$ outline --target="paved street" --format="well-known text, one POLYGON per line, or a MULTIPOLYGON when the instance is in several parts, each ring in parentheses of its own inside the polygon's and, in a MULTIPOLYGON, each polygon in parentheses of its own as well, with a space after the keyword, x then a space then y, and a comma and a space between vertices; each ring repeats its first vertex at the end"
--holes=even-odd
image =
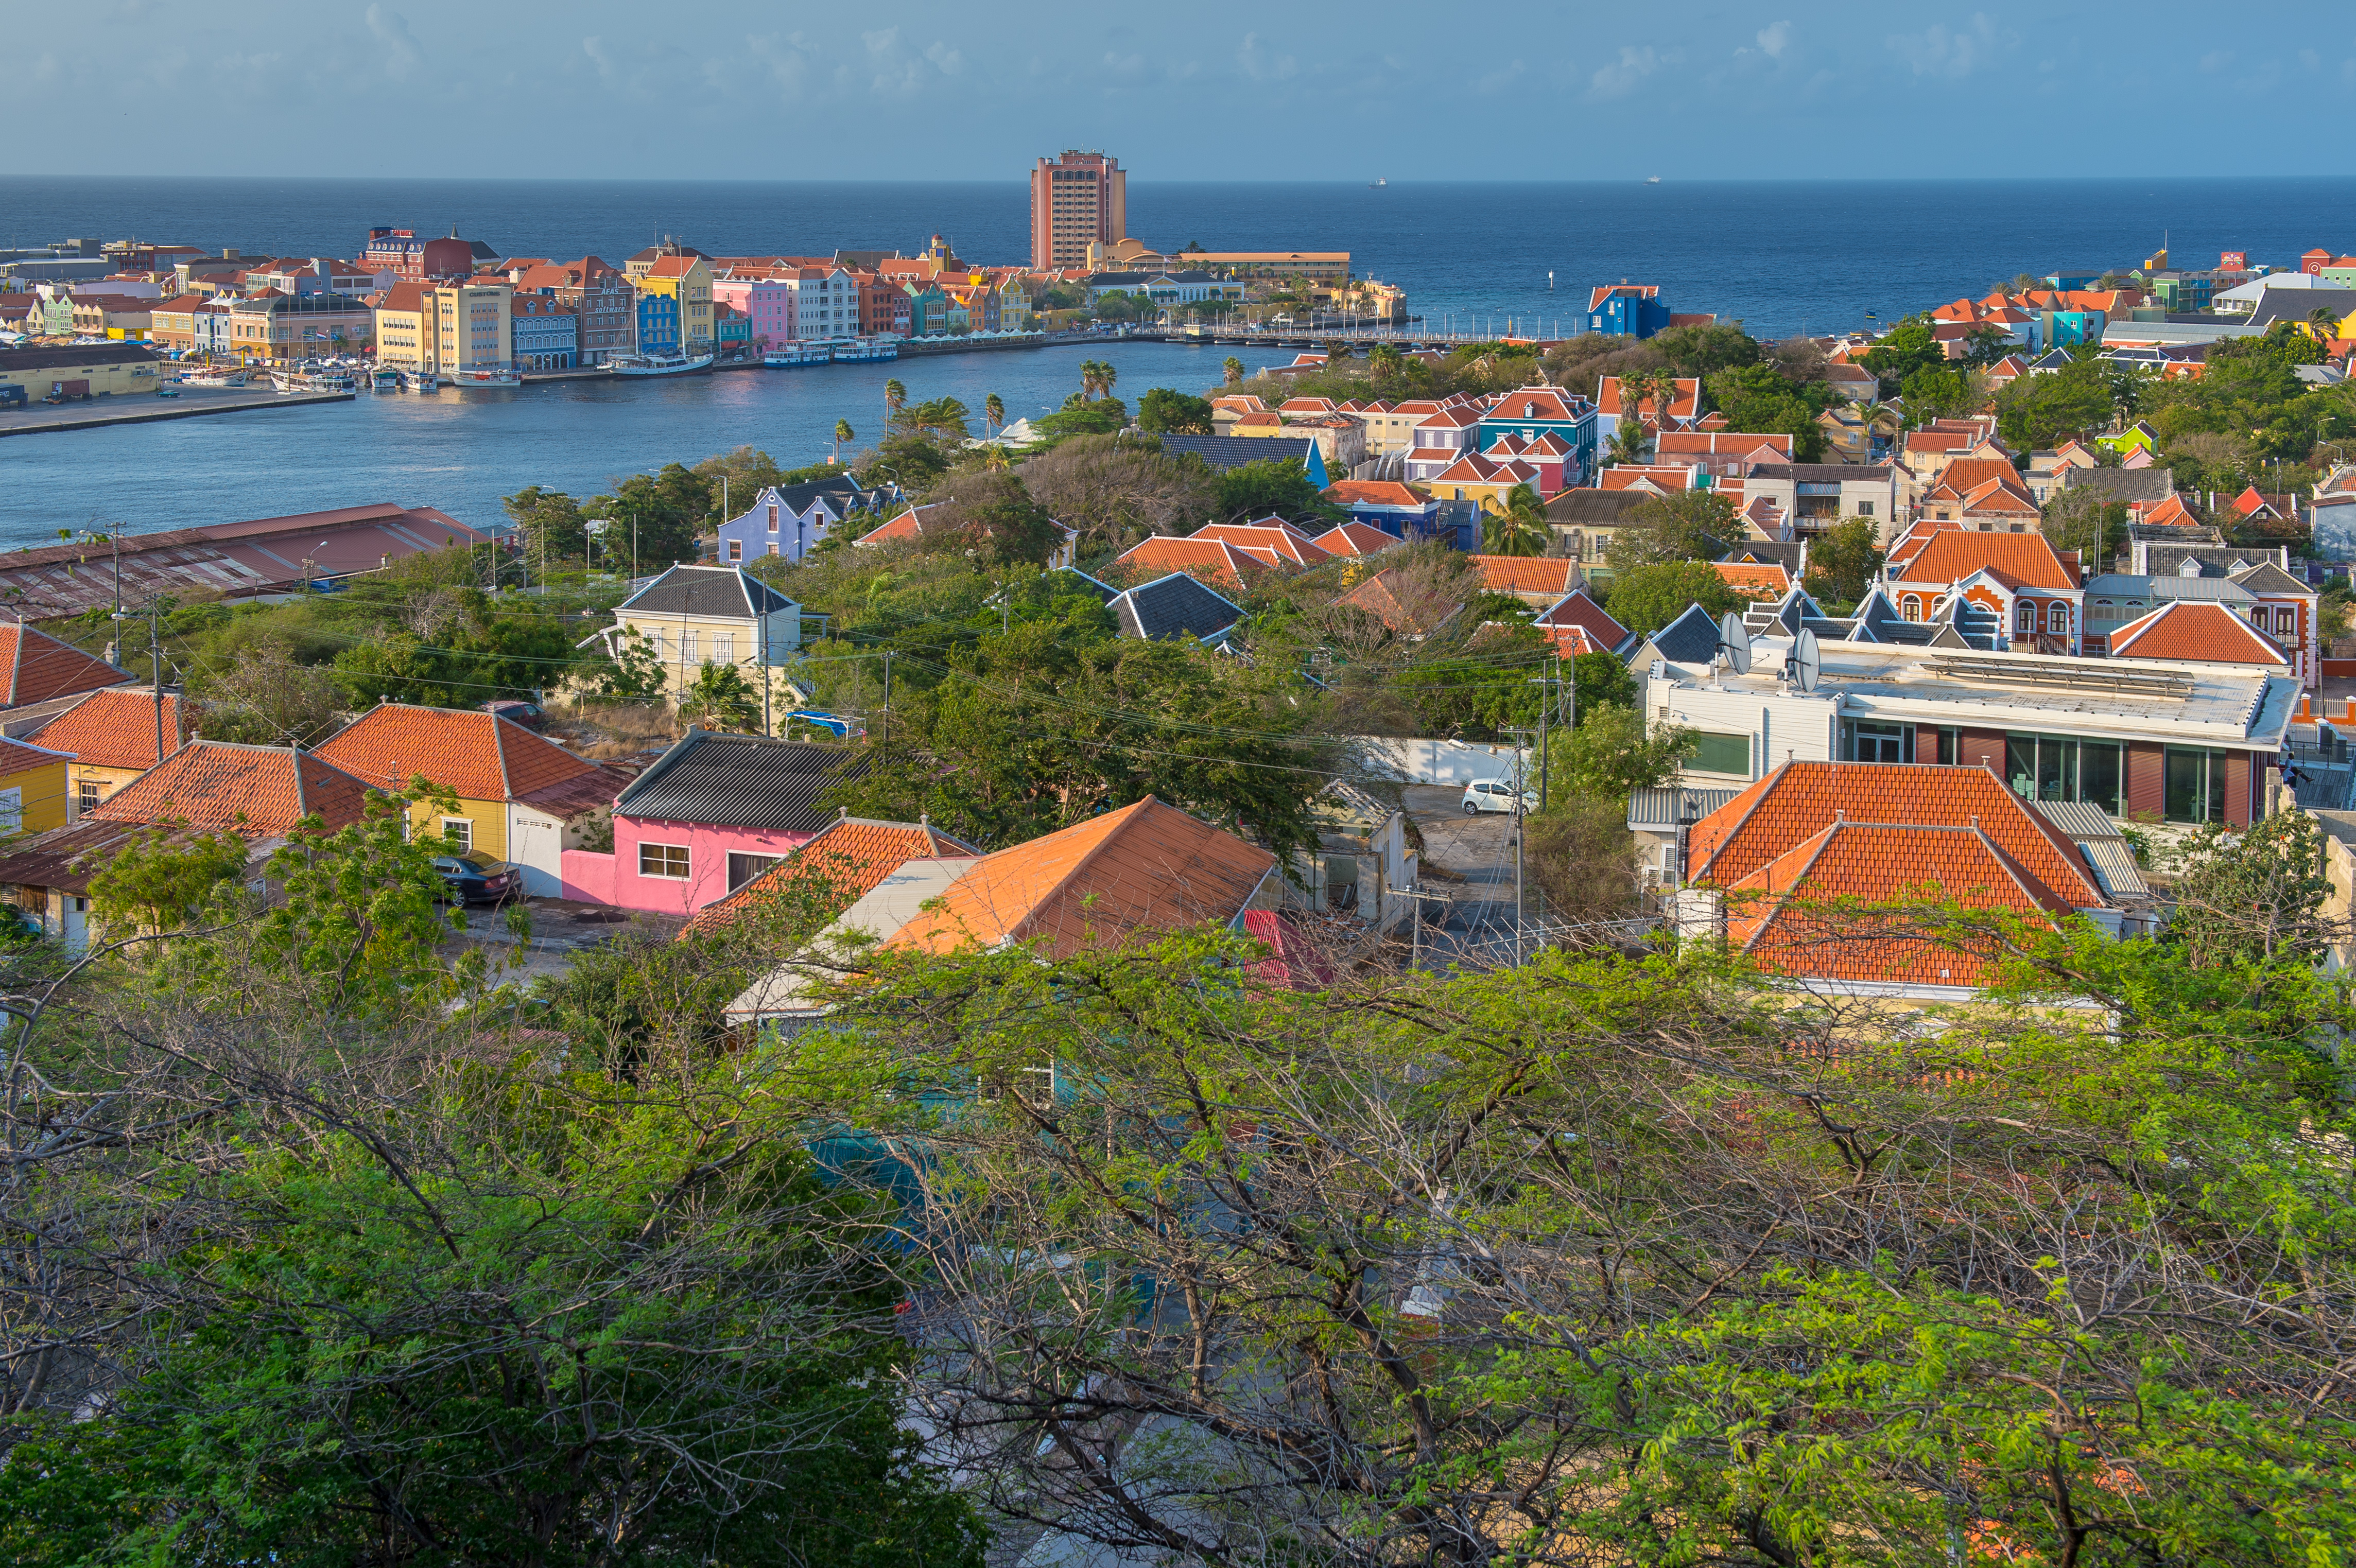
POLYGON ((1462 810, 1462 786, 1408 785, 1403 792, 1405 808, 1419 828, 1424 840, 1422 892, 1445 899, 1424 899, 1423 960, 1427 966, 1466 961, 1497 964, 1511 963, 1515 890, 1513 818, 1505 814, 1464 815, 1462 810))

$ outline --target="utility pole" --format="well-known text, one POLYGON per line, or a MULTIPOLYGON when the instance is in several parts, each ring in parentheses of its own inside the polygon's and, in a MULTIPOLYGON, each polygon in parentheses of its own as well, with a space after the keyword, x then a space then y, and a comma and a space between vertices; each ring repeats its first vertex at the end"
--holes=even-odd
POLYGON ((634 508, 631 514, 631 568, 630 580, 634 583, 638 572, 637 562, 637 526, 634 508))
POLYGON ((159 596, 151 596, 150 608, 151 652, 151 684, 154 708, 155 754, 158 764, 165 759, 164 740, 164 700, 161 684, 160 642, 158 614, 159 596))
POLYGON ((892 660, 894 656, 894 650, 888 650, 884 654, 884 703, 881 746, 888 752, 889 731, 889 722, 891 715, 893 688, 892 677, 892 660))
MULTIPOLYGON (((1524 962, 1524 923, 1525 890, 1524 845, 1526 817, 1524 795, 1525 783, 1525 752, 1518 740, 1515 745, 1514 784, 1515 912, 1514 923, 1514 965, 1518 968, 1524 962)), ((1537 732, 1530 730, 1507 728, 1501 732, 1518 737, 1527 737, 1537 732)))

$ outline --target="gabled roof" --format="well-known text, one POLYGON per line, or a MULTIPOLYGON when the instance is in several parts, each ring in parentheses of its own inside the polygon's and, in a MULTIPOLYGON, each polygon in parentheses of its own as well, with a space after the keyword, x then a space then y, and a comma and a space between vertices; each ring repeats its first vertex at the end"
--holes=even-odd
POLYGON ((1599 604, 1583 586, 1568 592, 1563 598, 1536 617, 1536 624, 1544 628, 1577 626, 1586 631, 1605 651, 1616 651, 1628 641, 1631 633, 1599 604))
POLYGON ((1649 497, 1642 491, 1613 490, 1597 486, 1564 489, 1547 500, 1546 510, 1549 524, 1575 527, 1617 527, 1627 523, 1634 510, 1649 497))
POLYGON ((1570 396, 1561 389, 1550 386, 1534 386, 1518 389, 1501 394, 1483 417, 1488 421, 1545 421, 1576 422, 1581 414, 1570 396))
POLYGON ((1339 506, 1383 506, 1419 509, 1429 505, 1429 498, 1399 481, 1363 480, 1342 480, 1328 485, 1322 495, 1324 499, 1339 506))
POLYGON ((1622 464, 1605 468, 1598 476, 1598 487, 1606 490, 1651 489, 1665 495, 1682 493, 1691 486, 1695 471, 1687 466, 1622 464))
POLYGON ((774 831, 817 833, 837 816, 817 803, 829 789, 864 775, 872 761, 865 751, 755 736, 709 732, 691 726, 686 734, 615 798, 614 814, 640 819, 762 828, 774 831))
POLYGON ((1631 655, 1632 667, 1643 665, 1648 649, 1654 656, 1679 665, 1706 665, 1716 657, 1720 643, 1720 620, 1696 603, 1651 635, 1631 655))
POLYGON ((1569 592, 1577 566, 1567 559, 1474 554, 1470 559, 1486 590, 1495 592, 1521 595, 1538 595, 1553 601, 1569 592))
POLYGON ((1840 821, 1977 828, 2063 908, 2094 907, 2104 901, 2071 840, 2043 816, 2034 812, 1987 767, 1792 761, 1777 768, 1699 823, 1688 836, 1690 880, 1736 886, 1840 821))
POLYGON ((2215 601, 2176 600, 2110 634, 2109 651, 2114 658, 2172 659, 2192 662, 2290 666, 2291 658, 2274 640, 2215 601))
POLYGON ((795 608, 796 603, 735 566, 679 564, 671 567, 617 607, 616 614, 643 616, 673 615, 694 618, 751 621, 776 611, 795 608))
MULTIPOLYGON (((1673 420, 1689 420, 1697 410, 1700 392, 1699 378, 1677 378, 1666 415, 1673 420)), ((1623 411, 1621 378, 1607 376, 1600 378, 1596 403, 1601 413, 1619 417, 1623 411)), ((1639 413, 1654 416, 1660 414, 1653 400, 1647 399, 1639 413)))
POLYGON ((1151 571, 1156 578, 1173 572, 1192 572, 1222 588, 1241 592, 1250 574, 1265 569, 1268 563, 1221 539, 1157 536, 1148 538, 1121 554, 1109 570, 1135 577, 1151 571))
POLYGON ((1272 854, 1149 796, 1132 805, 983 859, 885 942, 887 946, 940 953, 962 947, 1040 941, 1056 956, 1119 944, 1127 939, 1236 921, 1276 863, 1272 854))
POLYGON ((1792 586, 1790 574, 1781 563, 1719 561, 1712 563, 1713 568, 1736 592, 1752 595, 1772 595, 1779 597, 1792 586))
POLYGON ((0 624, 0 707, 12 708, 47 701, 61 696, 123 684, 133 678, 125 671, 22 622, 0 624))
POLYGON ((1659 293, 1659 285, 1638 285, 1624 283, 1593 286, 1588 309, 1591 313, 1601 309, 1605 302, 1616 295, 1621 295, 1642 299, 1655 299, 1659 293))
MULTIPOLYGON (((154 688, 114 688, 91 693, 25 737, 43 748, 70 753, 84 763, 100 767, 149 769, 158 762, 154 688)), ((164 756, 177 749, 184 738, 180 696, 166 691, 163 699, 164 756)))
POLYGON ((1317 538, 1315 544, 1329 556, 1366 557, 1403 545, 1404 540, 1366 524, 1349 522, 1338 526, 1317 538))
POLYGON ((2079 574, 2040 533, 1986 533, 1952 528, 1934 532, 1906 564, 1899 581, 1920 583, 1954 583, 1982 570, 1996 570, 2015 583, 2059 592, 2080 587, 2079 574))
POLYGON ((1214 523, 1197 529, 1192 539, 1220 540, 1244 550, 1269 565, 1286 563, 1301 566, 1316 565, 1329 557, 1315 546, 1307 533, 1281 519, 1252 524, 1214 523))
POLYGON ((680 939, 734 923, 760 907, 776 901, 798 877, 822 878, 835 892, 855 900, 876 888, 885 877, 910 860, 980 857, 984 851, 924 822, 914 824, 851 817, 843 812, 830 825, 727 896, 697 911, 679 934, 680 939))
POLYGON ((1408 604, 1401 596, 1398 569, 1393 568, 1365 580, 1334 602, 1370 614, 1394 633, 1413 636, 1430 635, 1462 607, 1459 604, 1420 606, 1408 604))
POLYGON ((1168 640, 1184 635, 1206 642, 1237 624, 1245 612, 1198 579, 1183 571, 1175 571, 1126 591, 1108 603, 1120 635, 1149 640, 1168 640))
POLYGON ((317 747, 317 755, 378 789, 399 793, 418 774, 466 800, 514 802, 602 771, 596 765, 509 719, 478 710, 458 710, 387 702, 378 705, 317 747))
POLYGON ((282 837, 307 816, 317 815, 331 830, 361 819, 368 793, 367 784, 318 757, 290 748, 198 741, 189 742, 85 815, 113 822, 158 822, 181 819, 197 830, 230 832, 248 838, 282 837))

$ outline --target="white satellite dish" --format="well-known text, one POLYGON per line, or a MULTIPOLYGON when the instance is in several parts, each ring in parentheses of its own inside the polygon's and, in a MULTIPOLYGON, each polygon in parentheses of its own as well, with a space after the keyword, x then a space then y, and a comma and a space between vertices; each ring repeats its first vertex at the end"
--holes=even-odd
POLYGON ((1822 659, 1818 640, 1813 631, 1804 628, 1797 633, 1789 662, 1794 682, 1802 692, 1812 692, 1821 679, 1822 659))
POLYGON ((1748 674, 1751 663, 1751 640, 1740 613, 1730 611, 1722 618, 1720 624, 1720 652, 1731 670, 1738 675, 1748 674))

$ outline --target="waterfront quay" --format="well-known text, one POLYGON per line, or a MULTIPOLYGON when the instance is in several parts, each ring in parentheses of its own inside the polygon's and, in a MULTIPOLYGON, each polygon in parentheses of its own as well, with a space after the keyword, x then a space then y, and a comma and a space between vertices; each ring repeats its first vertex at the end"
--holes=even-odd
POLYGON ((354 400, 356 394, 348 390, 282 392, 265 385, 259 388, 178 388, 179 396, 166 399, 150 393, 59 405, 34 403, 27 407, 0 410, 0 436, 62 432, 177 420, 218 414, 354 400))

